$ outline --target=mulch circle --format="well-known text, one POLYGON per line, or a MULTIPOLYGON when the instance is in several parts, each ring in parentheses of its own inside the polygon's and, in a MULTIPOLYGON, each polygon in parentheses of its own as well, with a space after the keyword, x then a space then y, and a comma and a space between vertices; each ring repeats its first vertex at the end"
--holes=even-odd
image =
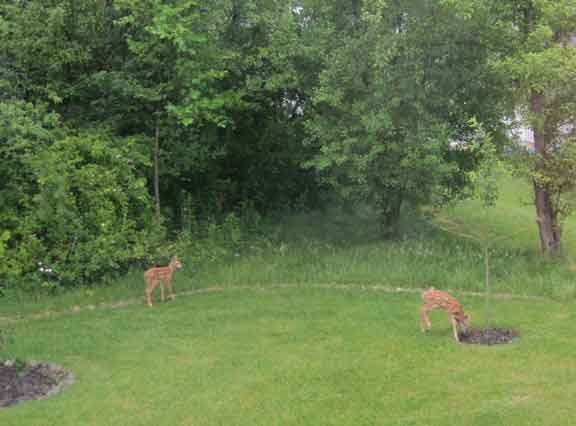
POLYGON ((460 334, 459 338, 462 343, 486 345, 493 345, 510 343, 515 338, 519 336, 518 332, 512 329, 496 328, 484 328, 480 329, 473 329, 466 333, 460 334))
POLYGON ((42 399, 51 396, 60 392, 67 386, 75 382, 74 374, 57 365, 44 362, 32 362, 24 363, 10 360, 8 361, 0 361, 0 409, 8 407, 30 400, 42 399))

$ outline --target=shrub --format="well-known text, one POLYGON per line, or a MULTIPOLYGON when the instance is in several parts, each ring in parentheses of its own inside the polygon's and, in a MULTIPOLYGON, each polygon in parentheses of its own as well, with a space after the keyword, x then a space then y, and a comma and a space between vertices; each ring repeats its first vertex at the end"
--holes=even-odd
POLYGON ((8 230, 0 243, 4 266, 0 271, 5 283, 27 289, 50 288, 93 282, 117 271, 142 252, 154 223, 152 206, 143 171, 148 165, 148 159, 141 150, 137 139, 111 137, 103 130, 93 130, 72 134, 57 126, 57 120, 48 121, 41 108, 15 103, 11 105, 0 104, 0 159, 8 162, 9 171, 4 170, 5 180, 0 186, 0 195, 4 201, 0 209, 0 217, 8 230))

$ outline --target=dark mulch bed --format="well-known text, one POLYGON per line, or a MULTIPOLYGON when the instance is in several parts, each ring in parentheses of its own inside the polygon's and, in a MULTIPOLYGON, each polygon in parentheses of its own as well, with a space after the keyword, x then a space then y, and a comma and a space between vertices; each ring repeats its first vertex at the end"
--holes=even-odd
POLYGON ((44 398, 60 392, 64 387, 74 382, 74 375, 70 372, 56 365, 48 363, 38 363, 36 362, 24 363, 12 361, 0 361, 0 408, 8 407, 25 401, 44 398))
POLYGON ((519 335, 517 331, 509 329, 497 328, 484 328, 480 329, 473 329, 465 334, 460 334, 459 338, 462 343, 474 344, 489 345, 504 344, 510 342, 519 335))

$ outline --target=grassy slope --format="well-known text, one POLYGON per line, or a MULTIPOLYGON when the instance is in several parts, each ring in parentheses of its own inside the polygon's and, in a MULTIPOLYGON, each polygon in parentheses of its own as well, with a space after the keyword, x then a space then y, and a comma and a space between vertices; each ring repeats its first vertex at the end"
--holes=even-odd
MULTIPOLYGON (((452 220, 462 225, 463 230, 497 239, 496 247, 518 251, 535 257, 539 251, 539 239, 535 217, 535 209, 532 202, 532 188, 528 183, 509 177, 500 180, 500 196, 494 208, 484 209, 478 201, 469 201, 462 203, 451 209, 447 209, 439 216, 443 219, 452 220)), ((564 227, 563 243, 567 255, 576 253, 576 241, 573 237, 576 233, 576 215, 568 219, 564 227)))
MULTIPOLYGON (((8 426, 47 425, 355 425, 571 425, 576 386, 576 371, 573 367, 574 305, 547 302, 499 300, 494 305, 500 325, 518 328, 523 336, 514 344, 498 347, 456 345, 445 317, 439 311, 432 314, 433 332, 425 337, 418 330, 418 296, 354 290, 228 290, 224 292, 184 297, 151 310, 137 305, 117 310, 100 310, 18 325, 16 339, 11 351, 16 356, 56 361, 77 372, 78 382, 56 397, 0 411, 0 424, 8 426)), ((478 323, 482 317, 482 301, 476 297, 463 300, 478 323)))

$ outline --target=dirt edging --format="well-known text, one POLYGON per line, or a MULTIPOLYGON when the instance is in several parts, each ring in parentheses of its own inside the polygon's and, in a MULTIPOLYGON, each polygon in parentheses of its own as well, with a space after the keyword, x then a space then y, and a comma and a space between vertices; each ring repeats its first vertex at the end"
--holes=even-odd
POLYGON ((7 408, 20 404, 27 401, 45 399, 62 392, 67 387, 71 385, 75 382, 75 375, 70 371, 56 364, 45 362, 32 361, 26 362, 24 366, 19 367, 15 361, 7 360, 0 363, 0 378, 3 383, 0 389, 0 409, 7 408))
MULTIPOLYGON (((176 296, 190 296, 198 294, 228 291, 229 290, 256 290, 279 289, 328 289, 351 290, 378 291, 388 293, 400 293, 419 294, 429 288, 411 288, 393 287, 381 285, 332 284, 308 284, 304 285, 294 284, 273 284, 271 285, 229 286, 221 286, 217 285, 196 289, 183 291, 176 293, 176 296)), ((126 299, 115 302, 104 302, 82 306, 76 305, 69 309, 53 311, 50 310, 38 313, 23 315, 15 318, 7 317, 0 317, 0 325, 8 325, 30 320, 37 320, 77 314, 88 311, 103 309, 116 309, 139 304, 144 304, 144 295, 143 297, 126 299)), ((492 293, 490 299, 519 300, 544 301, 550 301, 552 300, 539 296, 526 296, 503 293, 492 293)), ((449 292, 460 296, 471 297, 486 297, 485 293, 445 289, 449 292)))

